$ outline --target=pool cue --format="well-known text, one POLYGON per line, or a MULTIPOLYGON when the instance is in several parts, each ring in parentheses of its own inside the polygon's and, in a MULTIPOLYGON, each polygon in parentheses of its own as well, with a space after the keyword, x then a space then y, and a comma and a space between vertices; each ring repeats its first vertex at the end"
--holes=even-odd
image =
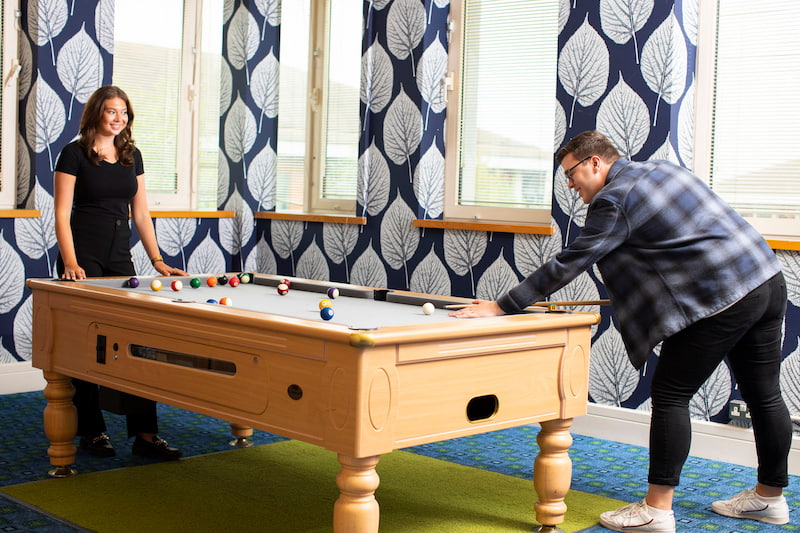
MULTIPOLYGON (((554 308, 561 306, 601 305, 609 305, 611 300, 605 299, 603 300, 587 300, 565 301, 555 301, 549 302, 547 301, 537 302, 525 308, 526 309, 532 309, 542 307, 554 308)), ((453 304, 451 305, 446 305, 444 309, 449 309, 453 310, 471 307, 475 304, 453 304)))

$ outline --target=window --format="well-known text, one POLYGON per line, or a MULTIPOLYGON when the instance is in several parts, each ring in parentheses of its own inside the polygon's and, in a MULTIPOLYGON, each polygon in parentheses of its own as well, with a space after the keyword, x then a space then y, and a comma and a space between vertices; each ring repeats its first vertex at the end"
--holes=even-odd
POLYGON ((550 224, 554 160, 553 147, 556 88, 558 21, 558 2, 554 0, 531 2, 527 0, 460 0, 451 3, 451 19, 453 23, 449 54, 453 88, 448 106, 448 146, 458 146, 446 153, 445 218, 550 224))
POLYGON ((144 157, 149 202, 154 209, 216 209, 219 147, 219 102, 223 17, 223 0, 138 0, 115 3, 115 28, 113 82, 127 92, 135 113, 134 138, 144 157))
POLYGON ((800 188, 797 181, 800 170, 800 155, 793 144, 800 115, 800 108, 793 105, 800 80, 800 34, 794 26, 800 15, 800 4, 793 0, 777 0, 767 3, 744 0, 726 0, 714 2, 700 2, 698 37, 698 73, 697 77, 694 169, 697 174, 707 179, 710 186, 766 236, 780 237, 800 236, 800 188))
POLYGON ((18 103, 17 92, 17 76, 21 68, 17 57, 18 35, 17 25, 18 9, 18 1, 0 0, 0 11, 2 15, 0 26, 0 81, 0 149, 0 208, 6 208, 11 209, 16 207, 16 179, 17 107, 18 103))
POLYGON ((295 0, 282 3, 281 16, 280 73, 277 158, 277 210, 295 212, 353 213, 355 209, 358 150, 360 130, 360 75, 363 14, 363 2, 354 0, 295 0))

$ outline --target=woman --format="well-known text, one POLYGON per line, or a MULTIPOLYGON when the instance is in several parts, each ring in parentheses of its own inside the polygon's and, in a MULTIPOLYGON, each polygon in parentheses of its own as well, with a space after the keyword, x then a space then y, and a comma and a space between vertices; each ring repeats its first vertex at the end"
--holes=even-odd
MULTIPOLYGON (((129 224, 129 215, 154 267, 161 275, 187 275, 183 271, 166 265, 160 255, 154 228, 147 203, 142 156, 133 141, 131 130, 134 116, 128 96, 116 86, 105 86, 98 89, 87 101, 80 123, 79 137, 64 148, 59 156, 54 177, 55 227, 59 249, 58 270, 62 279, 73 280, 102 276, 134 276, 135 272, 130 251, 131 230, 129 224)), ((106 427, 101 410, 98 385, 75 379, 73 383, 76 390, 73 400, 78 413, 78 432, 81 448, 95 456, 106 457, 115 455, 114 449, 105 433, 106 427)), ((138 407, 127 411, 128 437, 136 436, 132 451, 136 455, 167 460, 179 459, 181 452, 158 437, 156 402, 127 395, 126 401, 138 407)))

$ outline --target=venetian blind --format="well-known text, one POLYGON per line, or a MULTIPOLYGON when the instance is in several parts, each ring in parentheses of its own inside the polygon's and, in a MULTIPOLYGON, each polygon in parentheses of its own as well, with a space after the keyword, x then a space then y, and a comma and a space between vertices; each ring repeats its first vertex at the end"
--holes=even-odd
POLYGON ((360 121, 359 116, 360 98, 359 94, 360 84, 362 21, 362 2, 340 1, 331 3, 328 62, 327 99, 323 129, 325 153, 321 179, 321 197, 327 199, 354 199, 356 194, 357 164, 360 121))
MULTIPOLYGON (((6 67, 3 46, 3 42, 5 38, 5 8, 6 10, 5 0, 0 0, 0 81, 5 75, 6 71, 6 67)), ((5 189, 6 183, 4 179, 4 172, 0 172, 0 193, 7 192, 5 189)), ((2 124, 3 95, 3 91, 0 89, 0 124, 2 124)), ((1 155, 2 154, 3 140, 0 134, 0 169, 3 169, 3 163, 1 155)), ((0 199, 7 195, 0 194, 0 199)))
POLYGON ((133 134, 137 146, 143 154, 148 193, 176 193, 178 184, 177 167, 177 148, 179 103, 181 82, 181 67, 183 12, 183 0, 135 0, 115 3, 113 83, 123 89, 129 96, 135 115, 133 134))
POLYGON ((198 141, 197 208, 202 209, 213 209, 217 207, 218 196, 223 197, 227 194, 227 190, 218 193, 218 183, 228 183, 219 179, 219 167, 227 163, 221 161, 220 146, 220 118, 222 52, 223 0, 204 0, 202 14, 200 73, 199 110, 198 126, 199 130, 198 141))
POLYGON ((558 23, 558 2, 554 0, 464 0, 464 21, 460 140, 460 169, 458 203, 463 206, 550 209, 552 188, 554 112, 556 81, 558 23))
POLYGON ((282 3, 280 33, 280 68, 278 122, 276 205, 277 210, 298 211, 302 210, 304 205, 304 184, 306 172, 305 162, 307 122, 306 118, 308 86, 310 7, 308 1, 295 1, 282 3))
POLYGON ((758 217, 797 218, 800 214, 800 188, 798 184, 800 169, 800 154, 793 142, 800 119, 800 107, 795 103, 800 82, 800 33, 796 26, 800 16, 800 3, 795 0, 774 0, 770 2, 754 2, 750 0, 726 0, 718 2, 718 22, 711 152, 710 182, 713 189, 742 214, 758 217))

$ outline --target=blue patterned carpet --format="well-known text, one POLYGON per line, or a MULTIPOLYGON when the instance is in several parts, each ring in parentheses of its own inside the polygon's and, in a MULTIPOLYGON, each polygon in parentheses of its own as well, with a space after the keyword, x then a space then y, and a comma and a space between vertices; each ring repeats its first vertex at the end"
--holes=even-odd
MULTIPOLYGON (((675 509, 678 531, 732 533, 800 531, 800 477, 793 476, 785 493, 792 513, 790 525, 775 526, 723 517, 709 511, 710 501, 728 497, 754 484, 755 472, 752 468, 691 457, 685 466, 681 486, 677 488, 675 509)), ((573 434, 573 445, 570 451, 573 467, 572 489, 633 502, 642 499, 646 492, 648 449, 573 434)), ((48 445, 42 430, 42 412, 45 402, 41 392, 0 396, 0 424, 5 438, 0 442, 0 487, 48 478, 49 463, 46 453, 48 445)), ((531 480, 533 461, 538 451, 536 440, 539 426, 524 426, 516 428, 409 448, 405 451, 531 480)), ((229 425, 219 420, 165 405, 159 405, 161 436, 183 450, 185 457, 229 450, 229 425)), ((0 495, 0 533, 17 532, 67 533, 84 530, 0 495)), ((149 460, 130 455, 130 441, 126 437, 124 417, 107 414, 108 433, 117 450, 117 457, 102 459, 94 458, 79 451, 77 469, 83 473, 146 464, 149 460)), ((256 430, 253 439, 258 445, 286 439, 256 430)), ((588 533, 609 531, 597 525, 584 531, 588 533)))

